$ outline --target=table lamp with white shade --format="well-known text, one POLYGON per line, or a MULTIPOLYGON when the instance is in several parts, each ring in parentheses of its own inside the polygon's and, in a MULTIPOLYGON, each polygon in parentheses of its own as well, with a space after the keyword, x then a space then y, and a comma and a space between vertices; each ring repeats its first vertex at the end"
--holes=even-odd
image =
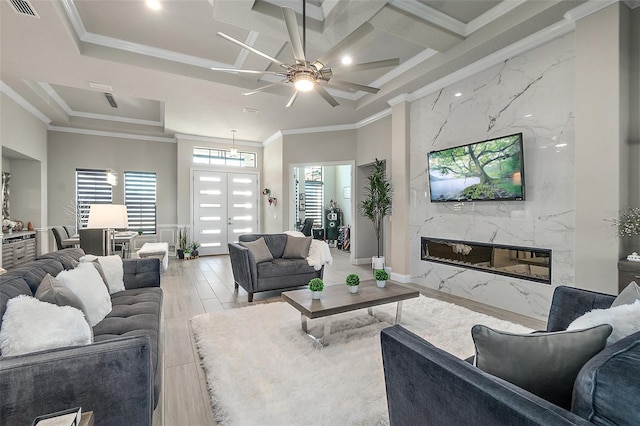
POLYGON ((128 218, 126 205, 114 204, 91 204, 90 206, 87 228, 100 228, 107 229, 109 233, 110 249, 113 249, 114 241, 112 230, 116 229, 124 229, 128 228, 128 218))

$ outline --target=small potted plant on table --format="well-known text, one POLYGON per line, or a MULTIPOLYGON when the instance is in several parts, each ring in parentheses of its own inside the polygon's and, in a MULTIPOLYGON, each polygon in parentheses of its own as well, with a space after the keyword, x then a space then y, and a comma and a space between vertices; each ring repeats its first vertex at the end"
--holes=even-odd
POLYGON ((388 273, 383 269, 379 269, 374 271, 374 278, 376 281, 377 287, 382 288, 384 288, 389 277, 388 273))
POLYGON ((346 284, 348 287, 350 293, 357 293, 359 288, 360 280, 358 275, 356 274, 349 274, 346 278, 346 284))
POLYGON ((312 299, 317 300, 319 300, 324 287, 324 284, 321 278, 314 278, 309 281, 308 286, 309 288, 312 293, 312 299))

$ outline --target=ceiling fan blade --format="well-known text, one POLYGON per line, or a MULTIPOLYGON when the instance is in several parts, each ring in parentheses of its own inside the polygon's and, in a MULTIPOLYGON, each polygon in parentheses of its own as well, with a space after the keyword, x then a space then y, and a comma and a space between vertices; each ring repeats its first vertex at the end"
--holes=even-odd
POLYGON ((285 74, 281 72, 271 71, 262 71, 252 70, 238 69, 222 68, 212 67, 211 70, 216 71, 221 71, 233 73, 246 73, 250 74, 273 75, 283 75, 285 74))
POLYGON ((332 97, 323 87, 318 84, 317 83, 314 87, 314 88, 318 94, 319 94, 333 107, 335 107, 339 105, 335 98, 332 97))
POLYGON ((285 107, 286 108, 288 108, 292 106, 296 99, 298 95, 298 91, 294 89, 294 91, 288 102, 285 107))
POLYGON ((359 84, 337 79, 331 78, 326 84, 330 86, 342 89, 358 91, 363 91, 374 94, 378 93, 380 89, 369 86, 359 84))
POLYGON ((345 50, 368 34, 374 29, 371 23, 366 22, 345 38, 335 46, 319 58, 317 60, 315 66, 318 62, 324 65, 329 63, 338 56, 345 50))
POLYGON ((248 96, 257 93, 261 92, 269 88, 285 84, 286 80, 282 81, 284 82, 278 82, 266 85, 245 93, 243 93, 244 96, 248 96))
POLYGON ((285 22, 289 36, 292 48, 296 61, 301 62, 305 62, 305 54, 303 44, 301 40, 297 22, 296 14, 294 9, 287 7, 283 7, 282 10, 285 22))
POLYGON ((344 72, 354 72, 375 69, 395 66, 399 65, 399 58, 395 58, 393 59, 389 59, 357 64, 341 66, 337 67, 332 67, 332 71, 334 75, 344 72))
POLYGON ((286 68, 290 68, 290 66, 273 57, 250 46, 233 38, 233 37, 227 35, 221 32, 218 32, 217 35, 252 52, 269 60, 270 61, 275 63, 286 68))

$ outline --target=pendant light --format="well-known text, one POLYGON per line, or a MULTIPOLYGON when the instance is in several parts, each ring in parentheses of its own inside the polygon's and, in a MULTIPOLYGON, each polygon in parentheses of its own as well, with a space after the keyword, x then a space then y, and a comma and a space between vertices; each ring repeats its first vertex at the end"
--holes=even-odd
POLYGON ((236 130, 231 130, 232 134, 232 147, 229 152, 229 156, 232 158, 236 158, 239 156, 238 151, 238 150, 235 146, 235 136, 236 130))

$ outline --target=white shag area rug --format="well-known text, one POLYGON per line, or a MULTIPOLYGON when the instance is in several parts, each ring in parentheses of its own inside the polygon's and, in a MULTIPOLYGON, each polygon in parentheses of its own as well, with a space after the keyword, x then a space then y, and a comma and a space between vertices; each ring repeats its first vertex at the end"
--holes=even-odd
MULTIPOLYGON (((389 326, 395 317, 396 303, 374 308, 374 318, 365 309, 331 317, 331 338, 328 346, 321 348, 302 332, 299 312, 284 301, 195 316, 191 320, 197 346, 204 368, 216 420, 223 425, 382 425, 389 424, 379 335, 381 330, 389 326)), ((474 324, 483 324, 499 330, 515 332, 532 331, 523 326, 504 321, 445 302, 421 296, 404 302, 401 324, 435 345, 461 358, 467 358, 475 353, 470 331, 474 324)), ((310 332, 320 336, 324 319, 309 320, 310 332)))

